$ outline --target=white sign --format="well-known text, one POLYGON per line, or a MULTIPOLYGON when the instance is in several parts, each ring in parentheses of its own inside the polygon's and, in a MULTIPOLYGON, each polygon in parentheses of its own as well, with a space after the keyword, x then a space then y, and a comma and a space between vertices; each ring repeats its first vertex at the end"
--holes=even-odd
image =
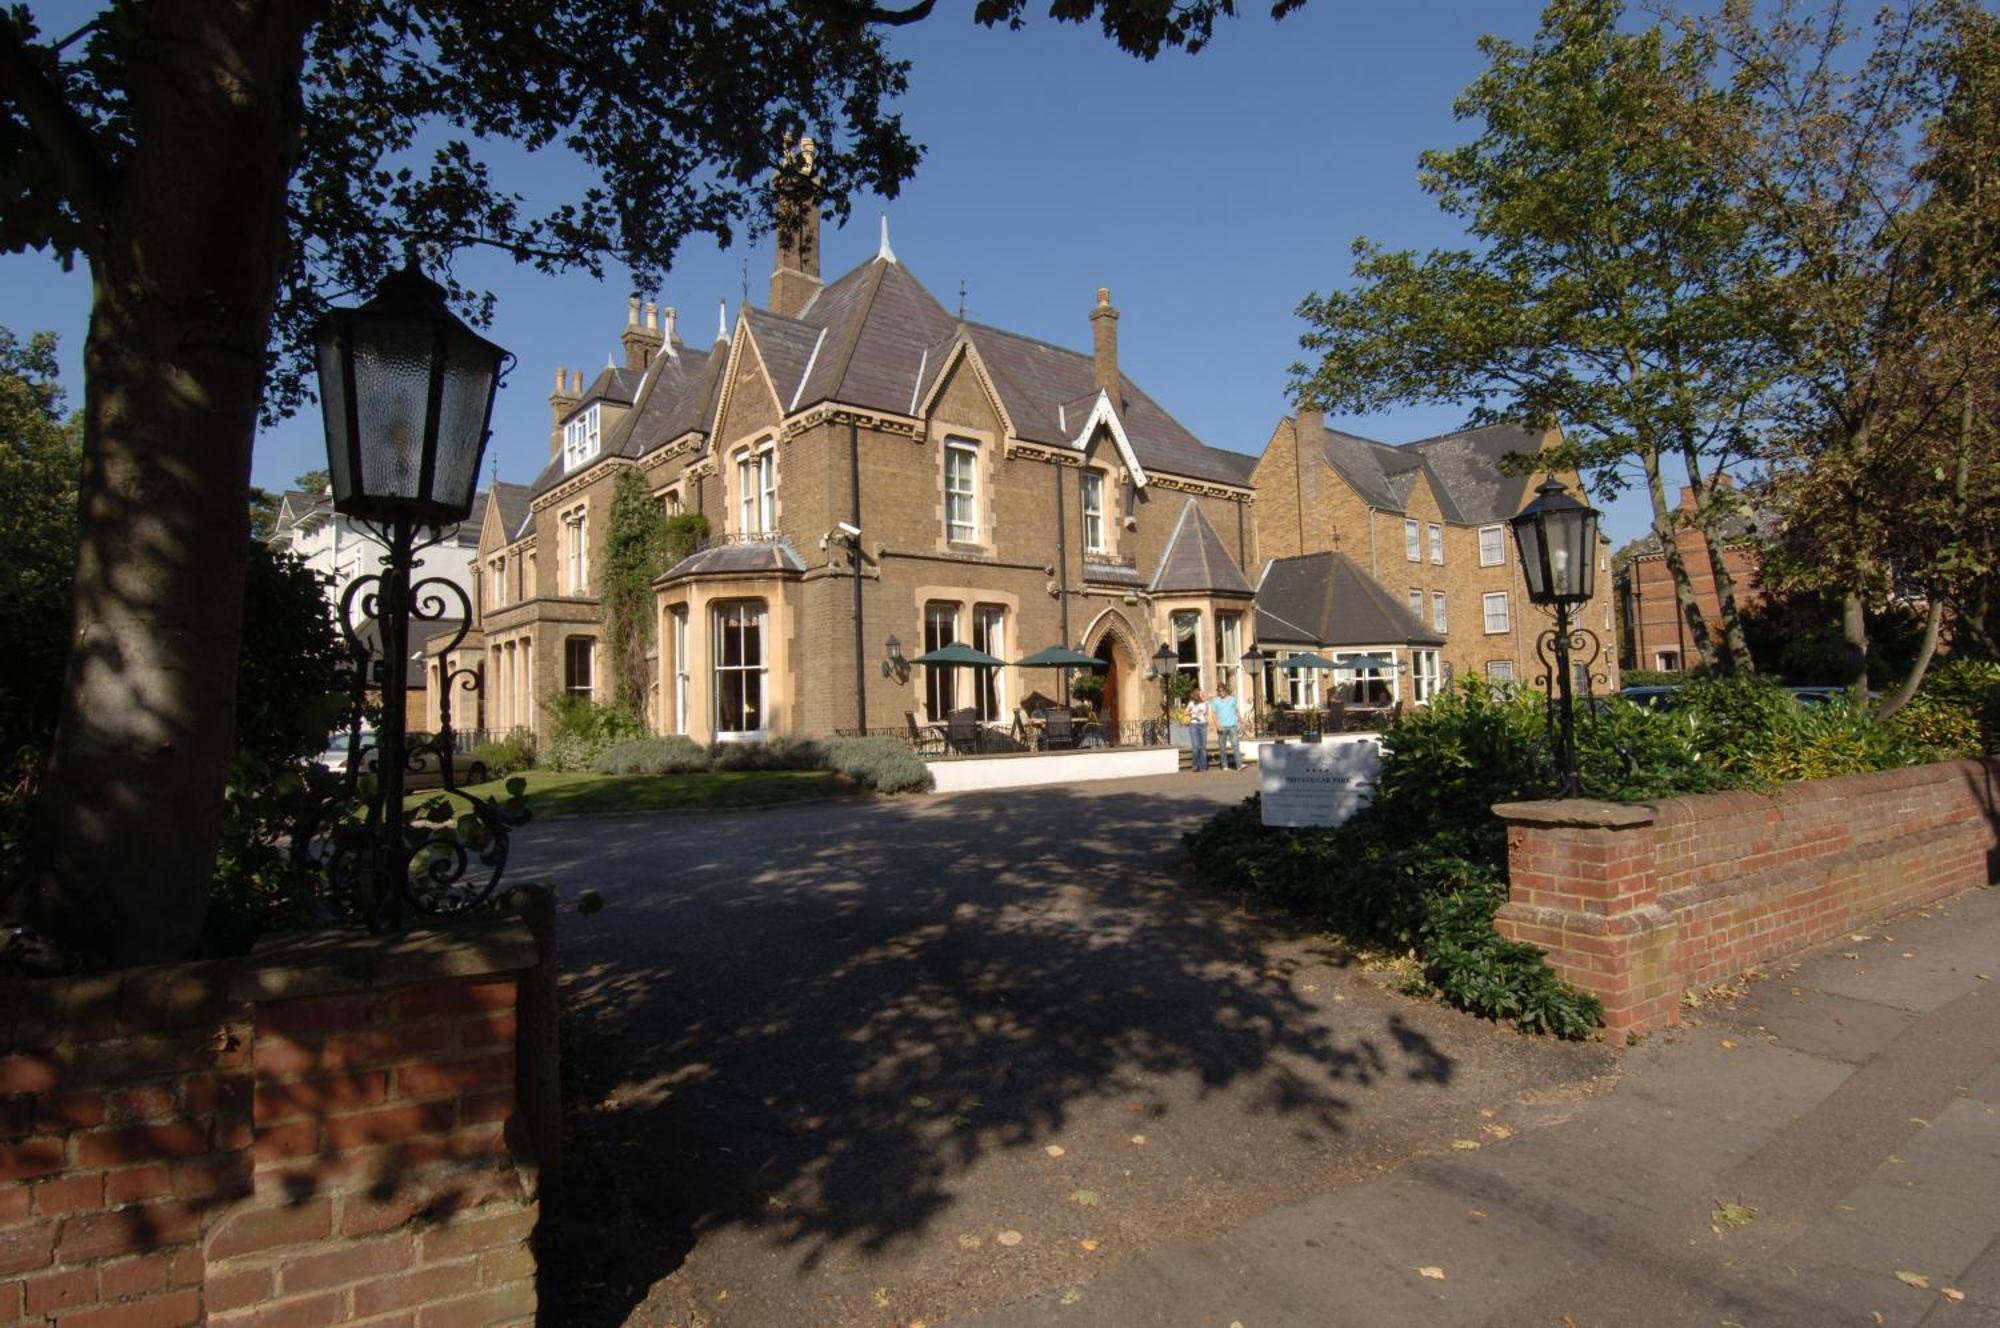
POLYGON ((1371 799, 1380 763, 1380 740, 1373 734, 1345 736, 1316 743, 1288 742, 1264 745, 1259 758, 1262 823, 1266 826, 1339 826, 1371 799))

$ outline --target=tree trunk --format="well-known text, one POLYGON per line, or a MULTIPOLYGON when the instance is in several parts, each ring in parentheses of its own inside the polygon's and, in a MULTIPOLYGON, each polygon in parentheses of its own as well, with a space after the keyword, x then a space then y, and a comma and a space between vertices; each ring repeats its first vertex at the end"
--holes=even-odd
POLYGON ((1701 473, 1698 454, 1692 447, 1684 447, 1683 455, 1695 504, 1694 520, 1703 533, 1707 558, 1717 599, 1721 630, 1717 653, 1724 673, 1751 672, 1754 668, 1735 591, 1734 578, 1727 565, 1722 536, 1722 512, 1716 511, 1713 500, 1720 478, 1711 476, 1705 483, 1701 473))
POLYGON ((1941 595, 1932 592, 1918 652, 1909 672, 1891 695, 1885 698, 1874 714, 1875 721, 1885 721, 1907 704, 1917 691, 1935 654, 1944 610, 1944 601, 1941 595))
POLYGON ((1867 654, 1869 645, 1863 597, 1859 590, 1850 589, 1843 595, 1842 608, 1843 646, 1841 684, 1855 695, 1858 701, 1865 704, 1868 687, 1867 654))
POLYGON ((250 460, 274 304, 287 253, 286 192, 300 123, 299 78, 310 5, 168 1, 130 12, 148 57, 134 61, 129 103, 133 137, 103 200, 101 227, 90 246, 94 301, 85 351, 85 432, 72 638, 63 706, 44 779, 20 894, 7 908, 90 962, 120 965, 184 958, 196 950, 213 869, 233 731, 245 561, 250 460))
POLYGON ((1671 576, 1678 606, 1703 669, 1713 670, 1717 663, 1716 650, 1706 620, 1694 591, 1678 541, 1674 513, 1668 508, 1657 453, 1649 451, 1643 455, 1648 495, 1652 506, 1654 533, 1661 543, 1664 560, 1671 576))

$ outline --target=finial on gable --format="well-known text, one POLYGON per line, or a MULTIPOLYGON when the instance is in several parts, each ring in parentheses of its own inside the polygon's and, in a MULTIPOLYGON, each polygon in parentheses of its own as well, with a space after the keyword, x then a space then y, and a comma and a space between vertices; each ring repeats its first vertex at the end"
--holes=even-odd
POLYGON ((887 219, 886 208, 881 212, 880 221, 880 239, 877 258, 894 264, 898 261, 890 243, 889 224, 887 219))
POLYGON ((718 300, 718 324, 717 341, 727 341, 729 337, 726 308, 726 300, 718 300))

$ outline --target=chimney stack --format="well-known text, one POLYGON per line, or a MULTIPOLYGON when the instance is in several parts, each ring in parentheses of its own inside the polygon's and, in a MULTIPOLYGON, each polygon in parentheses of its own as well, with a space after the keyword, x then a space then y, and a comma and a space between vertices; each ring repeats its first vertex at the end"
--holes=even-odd
POLYGON ((1100 288, 1097 293, 1097 306, 1090 311, 1093 341, 1094 373, 1096 385, 1108 395, 1114 407, 1122 412, 1125 406, 1122 391, 1122 381, 1118 366, 1117 343, 1117 321, 1120 315, 1110 304, 1108 288, 1100 288))
POLYGON ((1300 446, 1317 448, 1324 445, 1324 412, 1317 406, 1302 401, 1297 407, 1295 428, 1300 446))
POLYGON ((656 305, 646 304, 645 322, 641 323, 641 303, 639 297, 635 295, 628 298, 628 320, 622 339, 625 355, 625 369, 644 370, 662 344, 657 325, 656 305))
POLYGON ((794 318, 820 289, 820 223, 818 190, 813 171, 816 149, 812 139, 804 138, 796 150, 787 152, 772 186, 776 197, 777 241, 776 264, 771 278, 769 304, 772 312, 794 318))
POLYGON ((577 406, 581 396, 582 384, 580 371, 572 378, 568 372, 559 367, 555 375, 555 389, 549 397, 552 422, 550 441, 550 456, 555 457, 560 455, 562 443, 562 426, 565 416, 577 406))

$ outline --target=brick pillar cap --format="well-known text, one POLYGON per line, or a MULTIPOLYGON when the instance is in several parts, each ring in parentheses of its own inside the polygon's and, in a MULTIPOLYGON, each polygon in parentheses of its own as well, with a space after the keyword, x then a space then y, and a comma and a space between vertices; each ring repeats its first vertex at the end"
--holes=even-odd
POLYGON ((1512 824, 1601 828, 1626 828, 1650 825, 1656 821, 1657 813, 1653 806, 1645 804, 1625 804, 1586 799, 1544 800, 1497 804, 1492 809, 1502 820, 1512 824))
POLYGON ((536 966, 537 955, 532 933, 519 918, 505 917, 462 921, 446 927, 387 937, 356 931, 322 931, 260 943, 231 979, 230 995, 237 1000, 268 1001, 412 984, 442 979, 505 975, 536 966))

